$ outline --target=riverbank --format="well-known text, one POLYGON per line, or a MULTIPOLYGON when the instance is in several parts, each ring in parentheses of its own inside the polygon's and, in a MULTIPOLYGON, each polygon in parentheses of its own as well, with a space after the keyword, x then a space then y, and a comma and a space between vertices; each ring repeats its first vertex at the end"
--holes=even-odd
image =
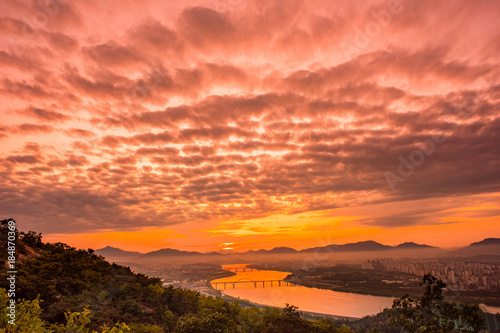
POLYGON ((343 286, 329 285, 325 283, 299 279, 292 276, 292 275, 284 279, 284 281, 288 282, 305 287, 318 289, 325 290, 329 290, 333 291, 350 293, 362 295, 373 296, 386 297, 395 298, 400 297, 407 293, 412 297, 417 297, 422 293, 417 290, 408 290, 402 293, 387 292, 380 290, 369 290, 361 289, 354 287, 343 286))
MULTIPOLYGON (((386 292, 379 290, 367 290, 356 288, 356 286, 351 287, 345 286, 325 285, 324 283, 306 280, 294 279, 292 274, 283 280, 291 283, 305 287, 332 291, 352 293, 362 295, 377 296, 384 297, 399 298, 407 293, 413 298, 417 298, 421 296, 423 291, 421 287, 403 290, 405 291, 397 293, 393 291, 386 292)), ((493 307, 500 307, 500 297, 497 295, 493 295, 482 290, 476 291, 468 290, 464 291, 446 290, 444 294, 446 300, 457 301, 462 303, 475 304, 475 303, 493 307)))

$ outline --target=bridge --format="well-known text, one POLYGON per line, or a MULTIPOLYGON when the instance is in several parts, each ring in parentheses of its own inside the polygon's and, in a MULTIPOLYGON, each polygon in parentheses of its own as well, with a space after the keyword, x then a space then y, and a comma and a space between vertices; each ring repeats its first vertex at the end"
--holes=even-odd
POLYGON ((267 282, 272 288, 273 284, 279 286, 292 286, 295 284, 281 280, 254 280, 247 278, 242 278, 240 279, 235 281, 219 282, 212 283, 212 285, 215 285, 215 289, 218 290, 218 285, 222 285, 224 290, 225 289, 227 288, 227 285, 231 285, 231 283, 234 290, 236 284, 245 283, 253 283, 255 288, 256 287, 262 285, 264 288, 267 282))
MULTIPOLYGON (((234 268, 235 267, 231 268, 226 268, 225 270, 229 271, 238 272, 244 272, 248 271, 252 272, 254 269, 250 268, 242 267, 237 268, 239 267, 234 268)), ((259 271, 257 270, 255 268, 255 271, 259 271)))

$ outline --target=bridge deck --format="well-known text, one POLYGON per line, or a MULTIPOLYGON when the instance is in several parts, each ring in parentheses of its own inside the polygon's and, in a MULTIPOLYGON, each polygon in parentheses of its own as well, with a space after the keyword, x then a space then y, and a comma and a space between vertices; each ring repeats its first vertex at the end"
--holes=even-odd
POLYGON ((287 286, 294 285, 293 283, 281 280, 247 280, 243 281, 239 280, 240 281, 233 281, 217 282, 213 282, 210 284, 215 285, 215 289, 217 289, 218 285, 223 285, 224 289, 225 289, 228 284, 232 284, 233 288, 234 288, 236 284, 245 283, 250 284, 248 283, 253 283, 256 288, 258 284, 260 285, 261 283, 264 288, 266 283, 270 283, 271 286, 273 286, 273 283, 277 283, 277 286, 287 286))

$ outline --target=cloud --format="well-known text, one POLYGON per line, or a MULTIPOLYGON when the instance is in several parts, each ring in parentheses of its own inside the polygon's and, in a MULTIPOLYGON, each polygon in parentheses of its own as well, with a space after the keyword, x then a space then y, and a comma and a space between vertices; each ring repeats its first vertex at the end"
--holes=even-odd
MULTIPOLYGON (((61 5, 51 16, 36 2, 29 9, 9 1, 0 29, 4 34, 0 48, 0 94, 2 122, 0 133, 2 143, 0 170, 2 185, 1 212, 22 216, 32 228, 46 232, 74 232, 91 229, 130 230, 137 226, 185 226, 194 230, 198 222, 215 226, 223 221, 245 220, 279 214, 287 215, 365 205, 499 192, 500 97, 498 45, 498 4, 436 3, 427 1, 408 4, 382 24, 373 15, 388 9, 385 1, 330 3, 326 1, 247 1, 236 7, 221 7, 219 2, 166 3, 151 1, 115 3, 113 18, 106 14, 106 4, 94 1, 61 5), (356 46, 356 53, 346 57, 340 43, 346 42, 356 46), (49 17, 44 25, 32 19, 40 10, 49 17), (380 25, 377 33, 367 33, 368 23, 380 25), (387 173, 396 181, 388 185, 387 173)), ((365 226, 389 229, 440 223, 427 211, 413 210, 409 214, 389 213, 362 220, 365 226)))
POLYGON ((63 121, 71 119, 70 117, 63 114, 59 112, 50 110, 47 110, 39 108, 38 108, 31 107, 24 110, 19 111, 19 113, 23 114, 30 117, 37 119, 41 121, 53 122, 56 121, 63 121))
POLYGON ((89 48, 84 48, 83 53, 87 55, 91 59, 101 65, 106 66, 125 66, 132 65, 138 63, 142 61, 140 56, 134 49, 126 46, 116 44, 115 42, 111 41, 111 42, 103 44, 96 45, 89 48))
POLYGON ((78 138, 79 137, 87 138, 91 138, 95 136, 95 135, 96 134, 91 131, 83 129, 76 128, 72 128, 65 131, 65 133, 69 136, 78 138))
POLYGON ((436 223, 438 219, 436 213, 440 211, 438 210, 423 209, 418 211, 410 211, 402 213, 392 214, 385 216, 375 218, 363 219, 358 221, 364 224, 388 228, 398 228, 410 226, 432 224, 436 223))
POLYGON ((44 31, 44 35, 45 39, 49 42, 52 47, 57 50, 65 53, 69 52, 76 51, 78 47, 78 40, 72 37, 60 32, 54 32, 44 31))
POLYGON ((53 131, 53 127, 49 125, 43 125, 26 123, 25 124, 21 124, 14 127, 14 131, 18 133, 26 134, 35 133, 48 133, 53 131))
POLYGON ((157 20, 150 18, 145 20, 136 26, 132 27, 128 32, 128 36, 133 44, 141 48, 146 48, 151 51, 161 54, 167 51, 169 55, 178 56, 183 54, 184 43, 183 42, 176 32, 170 29, 157 20))
POLYGON ((38 156, 34 155, 17 155, 15 156, 10 156, 6 158, 7 161, 12 163, 27 164, 35 164, 41 162, 40 158, 38 156))

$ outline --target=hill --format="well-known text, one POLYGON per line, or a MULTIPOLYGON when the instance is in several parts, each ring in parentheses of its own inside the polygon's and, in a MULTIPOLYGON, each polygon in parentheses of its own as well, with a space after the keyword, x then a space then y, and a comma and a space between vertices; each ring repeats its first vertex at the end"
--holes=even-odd
POLYGON ((95 250, 95 254, 96 253, 105 257, 126 258, 132 258, 137 257, 143 254, 144 253, 129 251, 125 251, 121 249, 109 246, 106 247, 101 249, 95 250))
POLYGON ((478 242, 473 243, 469 245, 470 247, 477 246, 492 246, 490 245, 496 246, 500 245, 500 238, 487 238, 483 240, 478 242))
POLYGON ((253 253, 256 254, 288 254, 297 253, 298 251, 292 248, 288 247, 276 247, 270 250, 263 250, 263 249, 255 251, 249 251, 245 253, 249 254, 253 253))
POLYGON ((362 241, 364 242, 351 243, 340 245, 337 249, 338 252, 365 251, 379 251, 390 250, 394 249, 392 246, 384 245, 374 241, 362 241))
POLYGON ((194 252, 184 251, 168 248, 164 249, 162 249, 155 251, 149 252, 145 254, 142 255, 141 258, 145 258, 166 257, 171 257, 186 256, 203 255, 202 253, 198 252, 194 252))
POLYGON ((431 246, 424 244, 417 244, 413 242, 404 242, 406 243, 402 243, 394 247, 397 249, 436 249, 436 247, 431 246))
POLYGON ((463 257, 493 256, 498 256, 500 252, 500 238, 486 238, 484 240, 472 243, 468 246, 449 252, 445 254, 446 256, 463 257))

